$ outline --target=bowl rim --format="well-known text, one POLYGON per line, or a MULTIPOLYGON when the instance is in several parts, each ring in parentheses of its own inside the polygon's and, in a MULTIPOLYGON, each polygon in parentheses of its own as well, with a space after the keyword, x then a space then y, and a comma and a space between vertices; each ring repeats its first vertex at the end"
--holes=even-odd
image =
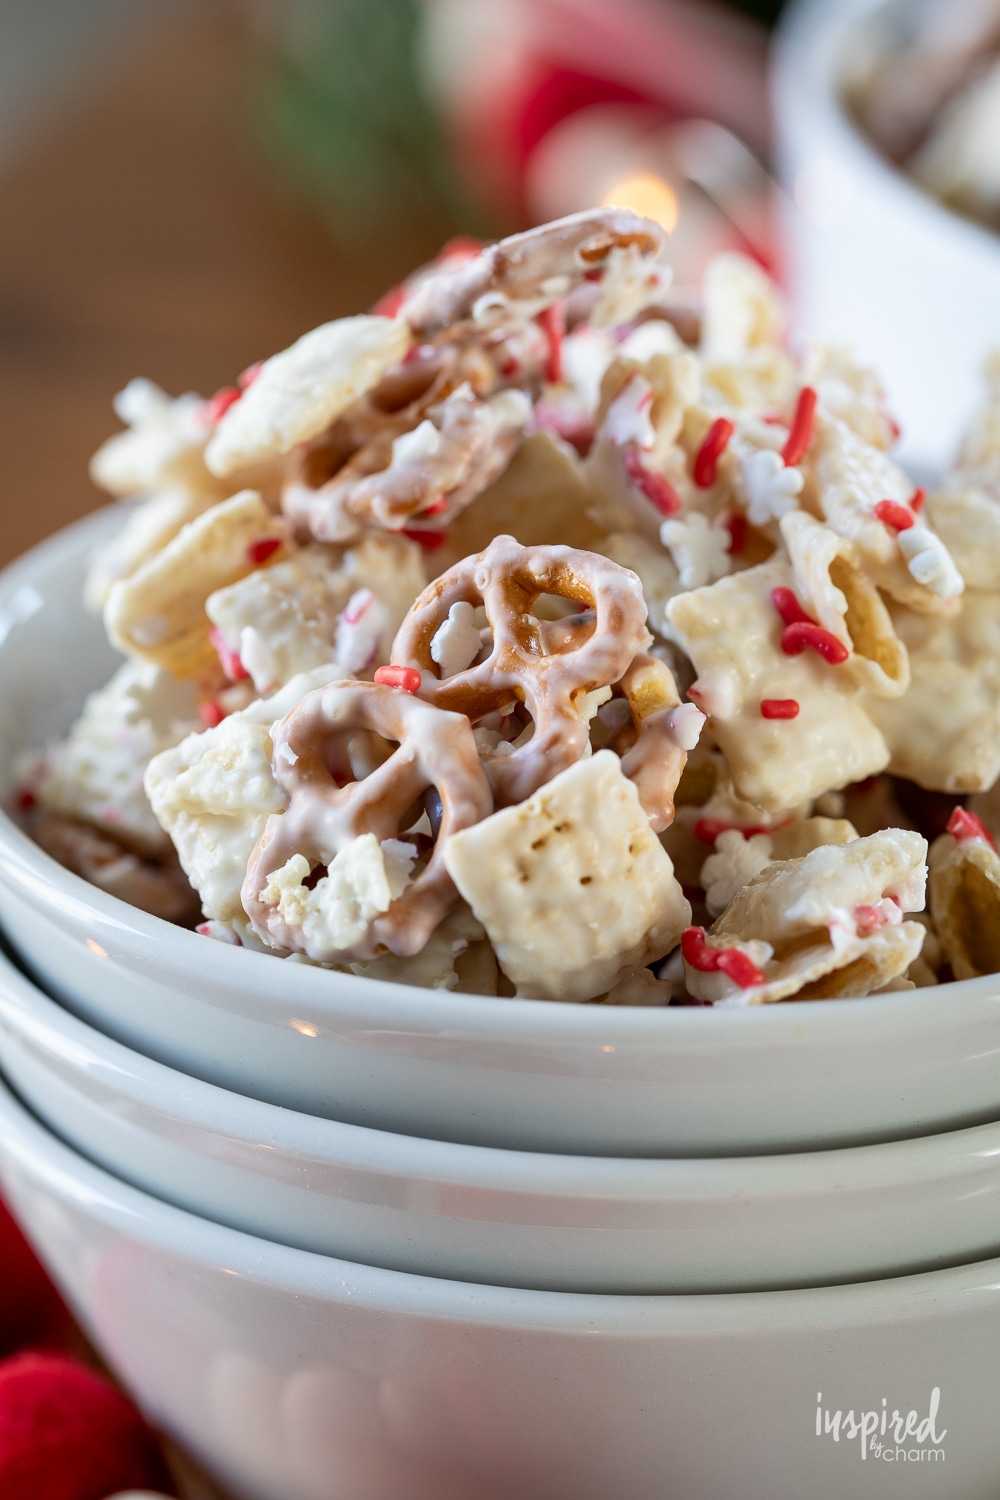
POLYGON ((1000 1258, 911 1275, 830 1286, 771 1291, 655 1294, 552 1292, 460 1282, 367 1266, 261 1239, 175 1207, 125 1183, 72 1150, 34 1119, 0 1078, 0 1175, 13 1179, 12 1199, 16 1213, 19 1181, 32 1196, 40 1188, 132 1242, 246 1283, 346 1306, 361 1304, 373 1311, 536 1332, 615 1337, 714 1335, 719 1332, 774 1333, 827 1329, 838 1334, 851 1324, 885 1324, 940 1317, 949 1302, 962 1307, 976 1294, 995 1296, 1000 1280, 1000 1258))
MULTIPOLYGON (((337 973, 302 964, 284 964, 273 956, 217 942, 132 907, 67 870, 37 845, 0 805, 0 878, 62 927, 67 920, 88 933, 87 946, 98 961, 114 960, 103 942, 167 964, 184 993, 206 997, 217 987, 229 1006, 237 993, 246 1013, 259 1012, 262 1003, 275 1024, 356 1024, 367 1033, 402 1028, 444 1038, 607 1049, 638 1050, 667 1043, 689 1050, 713 1050, 722 1044, 750 1050, 785 1045, 835 1043, 857 1032, 872 1046, 898 1044, 919 1015, 923 1031, 953 1029, 955 1005, 963 999, 990 1012, 1000 1011, 1000 977, 992 975, 899 993, 822 1002, 798 1001, 715 1010, 711 1007, 624 1007, 480 996, 337 973)), ((13 629, 30 629, 31 615, 17 605, 16 596, 27 587, 35 594, 34 615, 44 604, 35 584, 53 567, 78 562, 128 509, 121 502, 100 508, 47 538, 0 572, 0 679, 4 644, 13 629)))
POLYGON ((921 231, 962 238, 964 250, 982 262, 984 255, 994 260, 1000 273, 1000 236, 975 219, 953 210, 894 165, 879 149, 846 108, 843 93, 845 51, 858 27, 900 0, 810 0, 799 0, 785 10, 774 35, 770 72, 773 96, 820 120, 830 133, 831 147, 844 153, 847 160, 876 175, 878 190, 894 196, 900 206, 911 212, 930 214, 921 231))
POLYGON ((839 1192, 876 1192, 980 1174, 983 1159, 1000 1157, 1000 1121, 851 1147, 835 1146, 806 1151, 762 1152, 747 1156, 673 1157, 591 1156, 437 1140, 319 1117, 250 1097, 191 1076, 132 1049, 82 1021, 45 994, 0 949, 0 1059, 5 1060, 10 1037, 33 1053, 38 1067, 84 1074, 130 1105, 180 1124, 185 1145, 192 1127, 260 1157, 261 1143, 266 1143, 263 1177, 270 1162, 290 1158, 301 1164, 519 1197, 597 1200, 662 1206, 665 1199, 688 1204, 793 1197, 806 1203, 839 1192))

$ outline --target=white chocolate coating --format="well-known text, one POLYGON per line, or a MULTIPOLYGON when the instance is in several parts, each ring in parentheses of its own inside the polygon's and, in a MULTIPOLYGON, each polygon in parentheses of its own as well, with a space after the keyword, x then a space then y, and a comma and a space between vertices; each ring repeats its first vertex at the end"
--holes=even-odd
POLYGON ((588 999, 610 990, 627 969, 644 965, 668 952, 689 920, 691 910, 674 877, 671 861, 650 829, 634 786, 626 779, 613 752, 604 750, 569 768, 518 806, 506 809, 455 836, 445 845, 444 859, 452 878, 488 933, 502 967, 522 994, 556 1000, 588 999))
POLYGON ((406 327, 395 320, 363 314, 325 324, 300 337, 293 345, 267 360, 251 385, 220 420, 206 452, 206 461, 212 473, 224 477, 274 454, 283 455, 320 434, 352 403, 404 357, 412 341, 406 327))

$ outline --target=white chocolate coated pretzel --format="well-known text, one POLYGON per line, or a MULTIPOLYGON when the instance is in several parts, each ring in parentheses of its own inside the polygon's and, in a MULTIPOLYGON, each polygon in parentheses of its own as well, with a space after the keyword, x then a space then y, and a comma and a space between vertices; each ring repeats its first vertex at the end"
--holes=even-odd
POLYGON ((665 233, 659 225, 626 209, 587 210, 502 240, 454 268, 422 278, 404 300, 398 316, 417 334, 427 335, 473 313, 482 298, 495 298, 499 305, 510 303, 529 315, 557 299, 592 273, 602 271, 613 251, 633 250, 653 263, 667 244, 665 233))
POLYGON ((513 537, 499 536, 480 554, 455 565, 433 582, 413 604, 393 643, 392 662, 417 668, 422 675, 421 695, 439 708, 455 710, 475 722, 514 700, 525 705, 535 726, 532 737, 521 747, 486 758, 487 770, 499 803, 518 803, 586 753, 590 723, 582 702, 588 693, 617 682, 649 640, 645 627, 646 607, 637 575, 603 557, 563 546, 522 547, 513 537), (441 680, 430 645, 455 603, 483 604, 493 639, 487 659, 441 680), (556 628, 535 617, 534 606, 545 593, 572 600, 595 615, 576 632, 556 628))
POLYGON ((262 898, 272 876, 299 854, 313 867, 330 864, 338 854, 362 836, 374 834, 379 841, 396 839, 405 815, 428 788, 436 789, 442 807, 436 846, 427 865, 347 949, 325 952, 321 959, 371 959, 387 949, 399 955, 417 954, 458 898, 440 853, 451 834, 488 816, 494 806, 470 726, 460 715, 444 712, 405 692, 372 683, 335 683, 307 695, 273 732, 273 759, 275 781, 289 799, 286 811, 270 818, 250 858, 242 894, 243 905, 258 933, 270 944, 295 951, 307 950, 300 928, 262 898), (349 738, 365 731, 371 731, 399 747, 361 779, 338 784, 339 775, 352 776, 349 738))

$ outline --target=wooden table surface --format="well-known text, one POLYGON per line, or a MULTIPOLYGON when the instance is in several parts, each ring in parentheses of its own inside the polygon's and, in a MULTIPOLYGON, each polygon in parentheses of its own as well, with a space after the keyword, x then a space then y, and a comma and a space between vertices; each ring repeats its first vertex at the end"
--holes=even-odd
POLYGON ((254 360, 279 348, 323 319, 363 309, 434 245, 415 245, 402 224, 399 234, 348 259, 338 252, 316 214, 288 191, 254 144, 253 82, 259 59, 236 11, 202 0, 196 8, 166 7, 166 19, 130 42, 46 132, 0 172, 0 434, 4 469, 0 564, 102 500, 87 478, 88 456, 117 425, 109 400, 133 375, 146 375, 173 393, 191 389, 209 394, 254 360))

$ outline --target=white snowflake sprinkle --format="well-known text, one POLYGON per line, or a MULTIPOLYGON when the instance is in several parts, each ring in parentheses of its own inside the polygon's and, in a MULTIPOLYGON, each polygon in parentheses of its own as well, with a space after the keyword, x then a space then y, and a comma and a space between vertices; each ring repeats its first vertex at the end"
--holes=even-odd
POLYGON ((447 618, 438 629, 430 643, 430 656, 439 667, 442 680, 469 668, 481 649, 480 631, 475 624, 475 608, 470 602, 460 601, 451 605, 447 618))
POLYGON ((768 834, 757 834, 747 840, 738 829, 728 829, 719 834, 715 844, 715 851, 707 857, 702 867, 701 883, 706 895, 706 906, 713 917, 720 915, 739 891, 772 861, 772 840, 768 834))
POLYGON ((710 524, 707 517, 697 511, 683 518, 666 520, 661 526, 660 537, 662 543, 669 551, 678 570, 680 586, 684 590, 695 589, 714 582, 732 571, 732 558, 728 551, 731 541, 728 529, 716 524, 710 524))
POLYGON ((780 455, 772 450, 755 448, 741 454, 740 462, 748 519, 754 526, 764 526, 770 521, 779 519, 795 507, 795 501, 803 487, 803 476, 797 467, 785 465, 780 455))

